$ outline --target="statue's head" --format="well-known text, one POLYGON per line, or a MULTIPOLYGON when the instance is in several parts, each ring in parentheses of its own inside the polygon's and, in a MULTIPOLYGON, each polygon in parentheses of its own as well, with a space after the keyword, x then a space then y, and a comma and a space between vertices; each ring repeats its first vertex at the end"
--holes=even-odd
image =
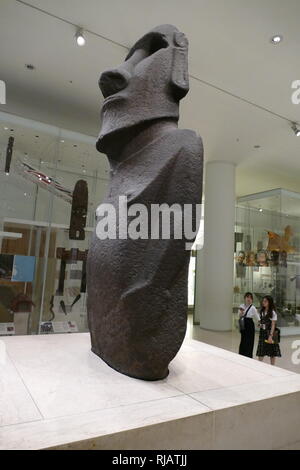
POLYGON ((116 133, 157 119, 166 118, 172 118, 178 121, 179 113, 179 100, 185 96, 189 90, 188 73, 188 41, 184 34, 179 32, 177 28, 171 25, 163 25, 155 28, 138 40, 129 52, 124 62, 119 67, 103 72, 100 77, 99 83, 104 99, 101 115, 102 121, 101 129, 97 143, 98 151, 104 151, 110 139, 116 138, 116 133))

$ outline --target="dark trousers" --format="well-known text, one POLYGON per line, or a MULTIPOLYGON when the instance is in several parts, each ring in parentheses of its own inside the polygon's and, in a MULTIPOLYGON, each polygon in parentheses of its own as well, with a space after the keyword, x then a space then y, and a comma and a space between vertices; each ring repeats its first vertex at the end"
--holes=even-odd
POLYGON ((239 354, 251 358, 253 357, 253 351, 255 334, 255 330, 254 323, 252 318, 245 318, 245 328, 246 329, 241 332, 241 340, 239 348, 239 354))

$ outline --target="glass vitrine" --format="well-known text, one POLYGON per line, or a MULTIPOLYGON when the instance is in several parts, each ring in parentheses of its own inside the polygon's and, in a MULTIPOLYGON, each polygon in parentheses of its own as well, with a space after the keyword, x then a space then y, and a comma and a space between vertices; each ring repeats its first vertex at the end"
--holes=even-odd
POLYGON ((242 197, 237 201, 236 214, 235 242, 234 277, 234 311, 236 312, 245 292, 250 291, 254 293, 254 303, 259 306, 263 296, 269 294, 274 298, 278 314, 278 322, 281 327, 298 327, 300 323, 300 194, 282 189, 273 190, 242 197))
POLYGON ((86 258, 95 222, 95 210, 101 202, 106 191, 108 180, 108 165, 106 157, 95 150, 95 138, 5 114, 0 112, 0 186, 1 190, 0 207, 0 335, 51 333, 87 331, 86 302, 86 258), (88 195, 86 202, 84 237, 80 240, 70 236, 70 225, 75 186, 80 180, 86 186, 88 195), (11 153, 8 145, 12 142, 11 153))

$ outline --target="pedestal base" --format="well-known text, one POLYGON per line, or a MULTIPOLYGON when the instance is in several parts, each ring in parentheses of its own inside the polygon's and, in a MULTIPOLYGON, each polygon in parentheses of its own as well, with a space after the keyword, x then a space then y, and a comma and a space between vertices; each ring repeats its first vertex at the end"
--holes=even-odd
POLYGON ((91 351, 96 355, 109 366, 116 371, 125 375, 132 378, 141 380, 150 381, 156 381, 165 379, 168 375, 169 374, 169 370, 167 368, 166 370, 162 375, 160 378, 154 379, 149 379, 148 377, 144 376, 137 376, 129 374, 119 370, 103 358, 102 358, 100 353, 98 353, 92 346, 91 351))
POLYGON ((300 375, 193 340, 186 340, 175 359, 170 364, 168 377, 158 382, 146 382, 122 375, 112 369, 91 352, 89 334, 63 334, 53 335, 4 337, 0 342, 0 449, 177 449, 264 449, 295 448, 300 440, 300 375))

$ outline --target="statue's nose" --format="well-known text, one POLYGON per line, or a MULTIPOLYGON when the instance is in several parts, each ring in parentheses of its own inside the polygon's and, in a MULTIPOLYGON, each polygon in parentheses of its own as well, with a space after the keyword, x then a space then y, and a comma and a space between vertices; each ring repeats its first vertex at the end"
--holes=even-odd
POLYGON ((109 70, 102 73, 99 80, 99 86, 102 93, 105 98, 116 93, 120 91, 128 86, 130 75, 124 70, 120 70, 116 69, 114 70, 109 70))

